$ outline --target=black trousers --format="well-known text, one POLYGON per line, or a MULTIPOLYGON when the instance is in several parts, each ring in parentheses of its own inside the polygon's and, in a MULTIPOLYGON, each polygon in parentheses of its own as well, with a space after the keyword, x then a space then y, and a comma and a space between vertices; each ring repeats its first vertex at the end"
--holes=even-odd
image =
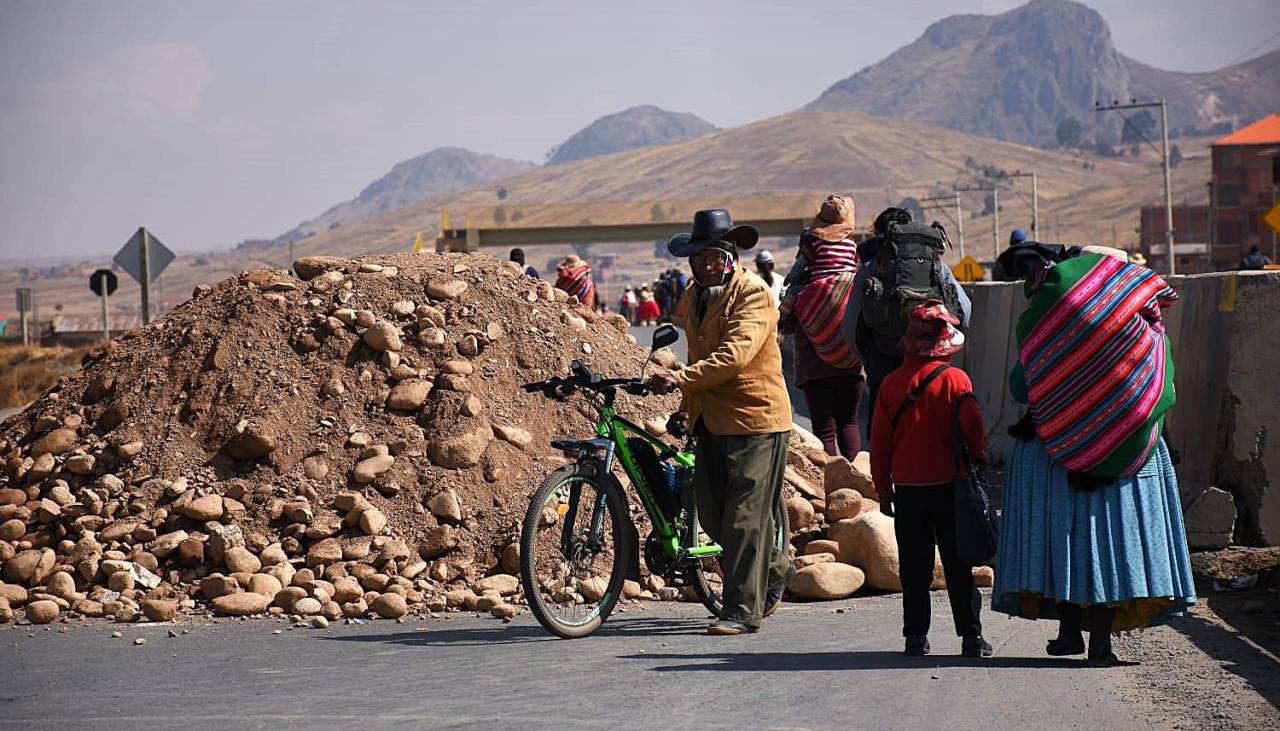
MULTIPOLYGON (((873 348, 869 348, 863 363, 867 381, 868 415, 868 422, 873 420, 875 412, 875 404, 881 384, 887 375, 898 368, 903 363, 903 357, 886 355, 873 346, 873 348)), ((868 423, 868 433, 872 424, 868 423)))
POLYGON ((928 635, 931 620, 930 587, 932 582, 936 547, 941 556, 956 633, 960 636, 981 636, 980 610, 981 597, 972 574, 973 566, 960 562, 956 552, 953 486, 946 484, 925 486, 896 486, 894 496, 895 528, 899 557, 899 575, 903 586, 904 636, 928 635))

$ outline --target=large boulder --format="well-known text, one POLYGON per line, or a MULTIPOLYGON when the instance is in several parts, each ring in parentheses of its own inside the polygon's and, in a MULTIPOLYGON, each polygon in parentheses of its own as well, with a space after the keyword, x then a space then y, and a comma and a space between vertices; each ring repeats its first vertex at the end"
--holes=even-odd
POLYGON ((828 520, 833 523, 840 520, 857 517, 862 511, 861 507, 862 497, 860 493, 851 488, 841 488, 829 493, 826 498, 826 508, 825 513, 828 520))
POLYGON ((337 257, 327 256, 309 256, 296 259, 293 264, 293 269, 300 280, 308 281, 328 271, 341 271, 350 263, 348 260, 337 257))
POLYGON ((865 572, 867 584, 877 589, 892 591, 901 591, 901 583, 898 575, 899 560, 894 529, 894 520, 878 512, 866 512, 855 518, 840 520, 830 526, 829 536, 839 544, 841 560, 861 568, 865 572))
POLYGON ((827 495, 842 489, 853 489, 864 497, 876 499, 876 495, 870 473, 869 453, 860 452, 852 462, 841 458, 834 458, 827 462, 824 468, 824 487, 827 495))
POLYGON ((815 515, 814 506, 806 499, 799 495, 793 495, 785 500, 791 531, 797 531, 807 529, 813 522, 815 515))
POLYGON ((816 562, 799 569, 788 585, 788 590, 798 597, 817 600, 831 600, 847 598, 856 592, 864 583, 866 577, 861 569, 847 564, 834 562, 816 562))

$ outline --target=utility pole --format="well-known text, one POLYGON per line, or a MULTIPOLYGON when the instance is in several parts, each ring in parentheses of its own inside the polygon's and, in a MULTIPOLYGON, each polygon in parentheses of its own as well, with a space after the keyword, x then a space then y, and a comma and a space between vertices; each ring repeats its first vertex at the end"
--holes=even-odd
POLYGON ((149 233, 144 226, 140 229, 141 237, 141 257, 140 262, 141 284, 141 299, 143 322, 144 326, 149 325, 151 320, 150 299, 150 285, 151 279, 149 271, 150 257, 149 258, 150 238, 149 233))
POLYGON ((927 197, 919 200, 922 211, 928 211, 939 210, 945 213, 953 203, 956 211, 954 221, 956 225, 959 243, 959 253, 962 260, 965 255, 965 249, 963 227, 963 214, 960 202, 960 193, 954 190, 952 195, 927 197))
MULTIPOLYGON (((1160 107, 1162 144, 1160 151, 1162 159, 1165 204, 1166 242, 1166 254, 1168 258, 1168 275, 1176 275, 1176 258, 1174 238, 1171 184, 1171 170, 1169 154, 1167 113, 1167 103, 1165 99, 1154 102, 1139 102, 1132 98, 1129 103, 1123 104, 1117 101, 1105 106, 1100 102, 1095 102, 1095 110, 1099 112, 1112 111, 1122 111, 1127 109, 1150 108, 1160 107)), ((1130 124, 1126 117, 1125 123, 1130 124)))
POLYGON ((1032 215, 1031 226, 1033 240, 1039 240, 1038 209, 1038 176, 1035 171, 1027 172, 1023 172, 1019 170, 1012 173, 1003 173, 994 177, 1011 179, 1016 178, 1030 178, 1032 187, 1031 194, 1031 211, 1032 215))
POLYGON ((992 193, 993 199, 994 214, 993 221, 993 256, 992 263, 998 259, 1000 251, 999 230, 999 197, 998 186, 994 183, 989 187, 980 185, 968 186, 954 186, 953 189, 957 195, 957 207, 959 207, 958 200, 958 194, 961 192, 969 192, 973 191, 988 192, 992 193))
POLYGON ((1209 272, 1217 271, 1215 256, 1215 241, 1216 235, 1214 221, 1214 183, 1211 181, 1207 183, 1208 191, 1207 223, 1208 227, 1207 244, 1207 253, 1208 265, 1206 270, 1209 272))

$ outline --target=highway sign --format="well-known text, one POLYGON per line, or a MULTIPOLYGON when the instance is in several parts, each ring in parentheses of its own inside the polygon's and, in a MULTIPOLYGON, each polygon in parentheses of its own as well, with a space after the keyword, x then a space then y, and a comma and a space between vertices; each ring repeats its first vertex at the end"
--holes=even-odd
POLYGON ((104 296, 103 283, 105 280, 106 286, 105 296, 109 296, 115 292, 118 286, 118 278, 110 269, 98 269, 90 276, 90 288, 98 296, 104 296))
POLYGON ((1264 215, 1263 219, 1276 233, 1280 233, 1280 204, 1277 204, 1264 215))
POLYGON ((986 273, 985 268, 975 260, 972 256, 966 255, 953 272, 958 280, 966 282, 973 282, 982 280, 986 273))
POLYGON ((145 228, 139 228, 124 246, 118 251, 113 260, 137 281, 142 284, 149 284, 172 262, 176 255, 145 228), (144 247, 148 253, 144 268, 143 255, 144 247), (147 282, 143 282, 144 269, 147 277, 147 282))
POLYGON ((27 288, 18 288, 16 291, 16 302, 17 310, 21 313, 32 311, 31 289, 27 288))

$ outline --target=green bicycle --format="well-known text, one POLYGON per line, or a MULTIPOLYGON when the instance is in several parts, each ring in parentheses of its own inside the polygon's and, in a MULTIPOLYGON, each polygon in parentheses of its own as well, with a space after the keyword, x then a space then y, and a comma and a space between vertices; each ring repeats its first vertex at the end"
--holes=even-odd
MULTIPOLYGON (((639 561, 642 553, 649 572, 675 588, 689 587, 712 614, 720 615, 723 580, 718 559, 723 550, 700 532, 690 481, 694 460, 692 439, 681 451, 616 413, 614 403, 618 390, 640 397, 651 393, 642 379, 605 379, 574 360, 568 377, 551 377, 522 387, 562 402, 577 393, 585 395, 598 413, 594 439, 555 439, 550 444, 572 461, 549 474, 534 493, 521 530, 521 578, 528 607, 544 628, 564 639, 588 637, 604 623, 622 596, 625 580, 640 580, 639 561), (653 527, 641 546, 626 493, 612 470, 616 458, 632 485, 653 527)), ((679 337, 674 327, 665 324, 655 331, 651 351, 673 344, 679 337)), ((775 512, 778 548, 785 548, 789 530, 784 509, 775 512)))

